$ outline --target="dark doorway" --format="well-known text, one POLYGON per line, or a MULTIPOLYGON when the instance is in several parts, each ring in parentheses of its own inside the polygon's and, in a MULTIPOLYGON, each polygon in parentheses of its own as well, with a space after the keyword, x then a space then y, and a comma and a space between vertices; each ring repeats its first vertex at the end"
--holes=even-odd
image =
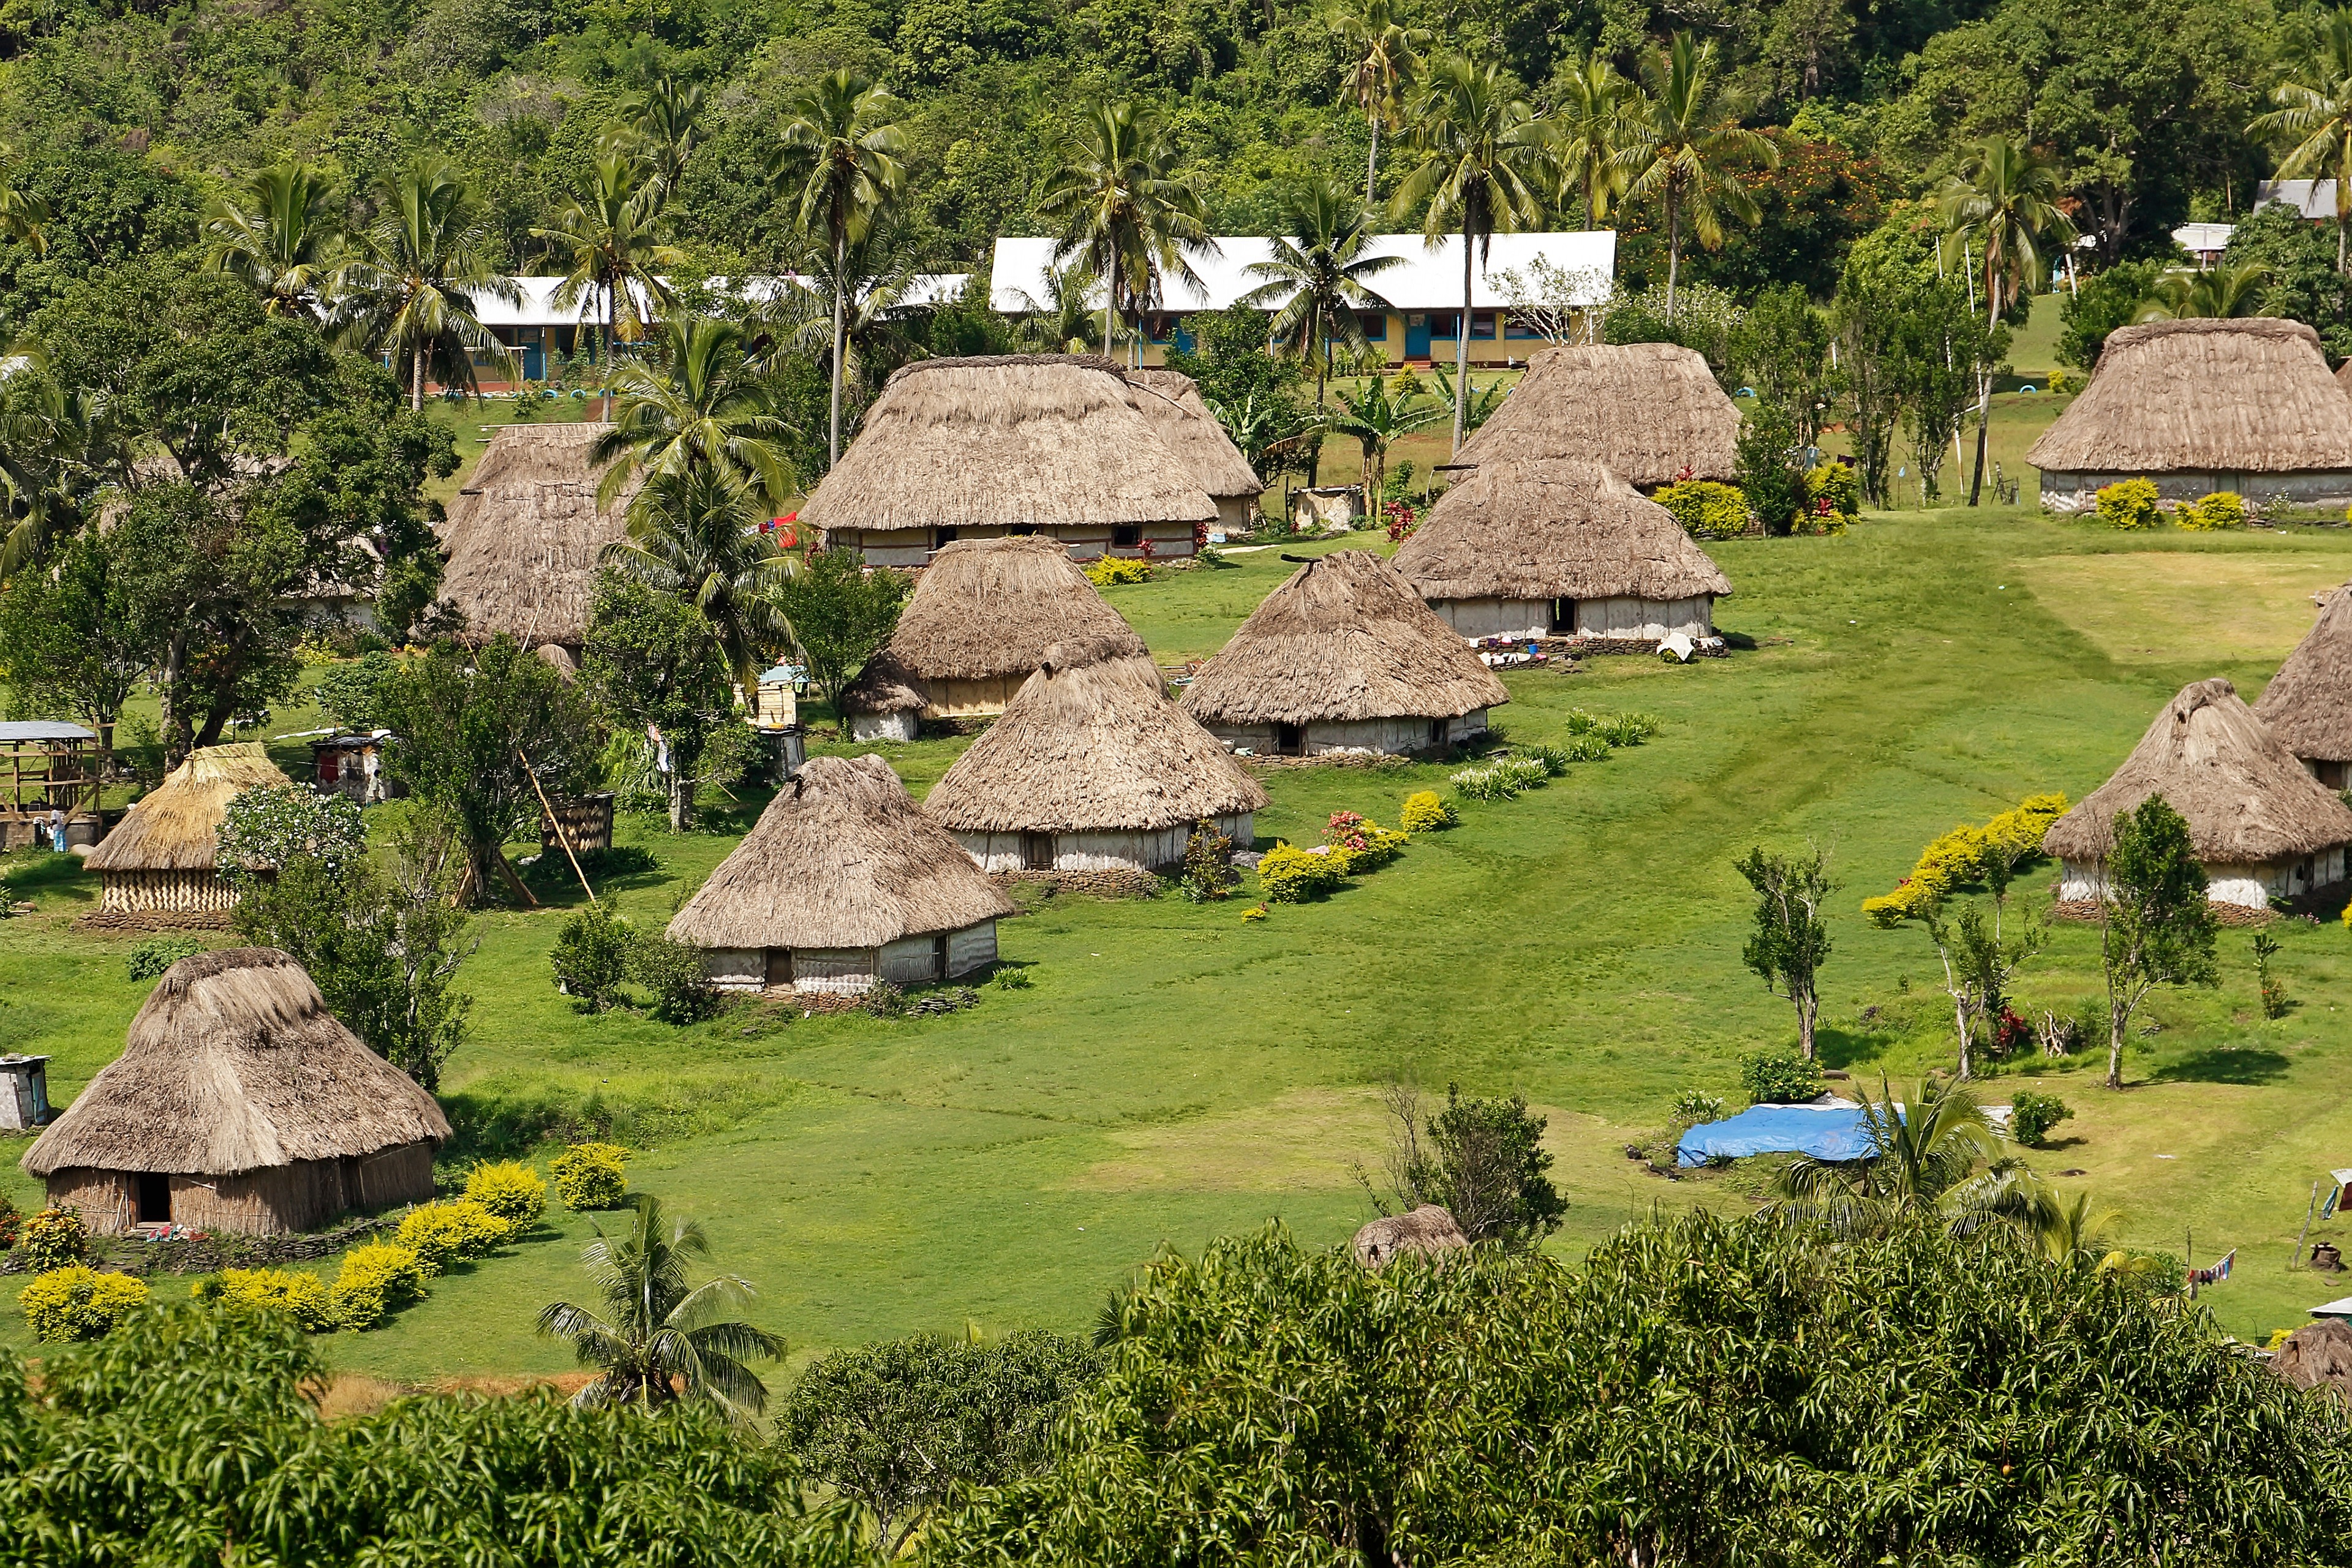
POLYGON ((1031 833, 1023 835, 1023 866, 1025 870, 1052 870, 1055 864, 1055 851, 1053 836, 1049 834, 1031 833))
POLYGON ((1442 749, 1448 743, 1450 721, 1443 717, 1430 721, 1429 746, 1433 749, 1442 749))
POLYGON ((1141 535, 1140 525, 1114 525, 1112 546, 1116 549, 1131 549, 1139 546, 1141 535))
POLYGON ((1574 636, 1576 624, 1576 600, 1556 598, 1551 602, 1550 630, 1557 635, 1574 636))
POLYGON ((2317 782, 2332 789, 2341 789, 2347 786, 2347 764, 2340 761, 2318 761, 2312 764, 2317 782))
POLYGON ((137 1218, 140 1224, 168 1224, 171 1219, 170 1181, 168 1175, 150 1173, 138 1173, 137 1218))
POLYGON ((948 977, 949 950, 950 938, 946 932, 934 934, 932 947, 932 963, 930 978, 935 982, 943 981, 948 977))
POLYGON ((763 983, 769 986, 788 986, 792 984, 791 951, 787 948, 770 948, 765 950, 763 983))
POLYGON ((1276 723, 1276 751, 1278 755, 1294 756, 1303 755, 1305 748, 1304 725, 1276 723))
POLYGON ((957 539, 959 531, 956 527, 936 527, 931 530, 931 550, 935 552, 957 539))

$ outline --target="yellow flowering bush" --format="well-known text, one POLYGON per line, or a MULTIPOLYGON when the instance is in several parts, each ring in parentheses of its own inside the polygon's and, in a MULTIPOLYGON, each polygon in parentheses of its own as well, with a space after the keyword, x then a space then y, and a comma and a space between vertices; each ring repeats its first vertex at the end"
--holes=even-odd
POLYGON ((285 1269, 229 1269, 212 1278, 197 1281, 191 1293, 198 1300, 226 1300, 289 1313, 305 1332, 324 1332, 340 1324, 326 1282, 316 1276, 285 1269))
POLYGON ((1993 851, 2013 863, 2038 854, 2043 833, 2069 806, 2062 793, 2047 792, 2027 796, 2016 806, 1979 826, 1961 823, 1927 846, 1912 871, 1889 893, 1863 900, 1863 912, 1876 925, 1889 929, 1918 915, 1927 906, 1958 886, 1984 878, 1993 851))
POLYGON ((1410 840, 1407 834, 1386 829, 1358 814, 1341 810, 1329 817, 1325 835, 1325 855, 1339 862, 1342 876, 1374 870, 1392 862, 1410 840))
POLYGON ((2240 529, 2247 526, 2248 513, 2243 498, 2235 491, 2215 491, 2179 510, 2174 520, 2180 529, 2192 531, 2210 531, 2240 529))
POLYGON ((2141 478, 2114 482, 2095 491, 2095 515, 2112 527, 2123 530, 2143 530, 2156 527, 2161 521, 2158 489, 2152 480, 2141 478))
POLYGON ((1407 833, 1439 831, 1456 826, 1458 819, 1454 808, 1434 791, 1424 790, 1411 795, 1403 802, 1401 810, 1401 827, 1407 833))
POLYGON ((345 1255, 330 1296, 336 1321, 348 1329, 363 1331, 377 1326, 391 1313, 425 1296, 426 1273, 415 1250, 397 1244, 378 1242, 362 1245, 345 1255))
POLYGON ((1257 868, 1263 897, 1268 902, 1302 902, 1323 896, 1341 885, 1347 874, 1343 854, 1319 853, 1279 842, 1263 856, 1257 868))
POLYGON ((426 1275, 439 1274, 457 1259, 483 1256, 505 1242, 510 1232, 509 1225, 477 1201, 463 1199, 423 1205, 404 1215, 396 1233, 397 1244, 414 1252, 426 1275))
POLYGON ((1152 580, 1153 571, 1150 563, 1139 559, 1112 556, 1107 553, 1084 566, 1087 578, 1098 588, 1144 583, 1152 580))
POLYGON ((143 1282, 126 1275, 100 1272, 85 1265, 77 1264, 38 1274, 23 1289, 19 1302, 28 1326, 39 1340, 53 1342, 100 1339, 111 1331, 130 1310, 148 1300, 149 1289, 143 1282))
POLYGON ((625 1188, 624 1167, 628 1153, 622 1146, 609 1142, 591 1142, 572 1146, 550 1163, 559 1197, 571 1210, 608 1209, 620 1205, 625 1188))
POLYGON ((1747 532, 1750 510, 1743 492, 1732 486, 1715 481, 1686 479, 1660 488, 1651 498, 1663 507, 1695 538, 1705 540, 1729 539, 1747 532))
POLYGON ((515 1161, 499 1161, 478 1164, 468 1175, 463 1195, 505 1221, 516 1235, 529 1230, 543 1216, 547 1202, 547 1184, 529 1164, 515 1161))

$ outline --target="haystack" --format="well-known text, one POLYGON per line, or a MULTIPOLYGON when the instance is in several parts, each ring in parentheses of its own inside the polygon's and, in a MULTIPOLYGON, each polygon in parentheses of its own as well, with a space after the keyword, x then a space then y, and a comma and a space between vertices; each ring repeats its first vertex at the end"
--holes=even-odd
POLYGON ((1192 553, 1195 530, 1216 521, 1218 508, 1195 476, 1129 405, 1127 381, 1110 362, 1083 355, 950 357, 914 362, 895 372, 866 416, 860 433, 800 510, 800 521, 824 531, 828 547, 857 548, 870 565, 919 566, 952 540, 1031 533, 1056 538, 1079 560, 1111 553, 1176 558, 1192 553))
POLYGON ((2259 498, 2282 494, 2296 504, 2339 506, 2352 498, 2352 402, 2329 374, 2315 330, 2298 321, 2262 318, 2178 320, 2126 327, 2109 335, 2084 390, 2033 444, 2027 460, 2040 469, 2042 506, 2068 512, 2093 506, 2099 487, 2143 476, 2154 481, 2162 498, 2188 500, 2224 489, 2259 498))
POLYGON ((533 648, 551 643, 575 651, 584 641, 599 556, 604 546, 625 536, 625 512, 638 482, 634 479, 610 503, 599 508, 596 494, 604 471, 590 462, 590 451, 609 426, 599 422, 499 426, 470 480, 451 507, 442 533, 448 558, 441 595, 463 620, 463 640, 478 646, 504 634, 533 648))
POLYGON ((1149 658, 1146 644, 1101 597, 1063 545, 1049 538, 1031 536, 956 541, 941 549, 916 583, 888 643, 871 658, 843 700, 856 739, 914 739, 920 720, 998 714, 1055 644, 1072 664, 1118 658, 1149 658))
POLYGON ((1725 575, 1663 507, 1644 498, 1613 470, 1586 458, 1522 458, 1497 452, 1454 485, 1393 558, 1393 564, 1442 619, 1465 638, 1566 637, 1659 640, 1677 632, 1697 639, 1712 634, 1712 602, 1732 591, 1725 575))
POLYGON ((1265 754, 1400 753, 1444 746, 1486 730, 1488 708, 1509 700, 1507 690, 1464 641, 1421 600, 1412 585, 1386 562, 1364 551, 1339 551, 1308 562, 1263 601, 1219 654, 1200 669, 1179 705, 1225 743, 1265 754))
POLYGON ((1124 371, 1129 404, 1189 469, 1218 506, 1217 528, 1230 535, 1246 532, 1252 526, 1265 485, 1207 405, 1192 378, 1171 370, 1147 368, 1124 371))
POLYGON ((368 1047, 329 1012, 315 984, 293 957, 271 948, 207 952, 182 960, 165 973, 133 1020, 123 1054, 102 1069, 23 1157, 23 1169, 47 1180, 50 1205, 74 1205, 95 1231, 117 1235, 135 1225, 165 1222, 209 1231, 268 1234, 314 1229, 345 1210, 381 1208, 433 1197, 433 1153, 452 1130, 432 1097, 368 1047))
POLYGON ((1254 814, 1268 797, 1206 730, 1167 700, 1155 670, 1137 659, 1071 666, 1055 647, 1010 702, 1002 718, 957 761, 926 798, 925 810, 948 828, 983 870, 1157 870, 1181 861, 1192 825, 1207 819, 1241 846, 1252 841, 1254 814))
POLYGON ((247 788, 290 784, 257 742, 198 748, 136 805, 88 857, 85 865, 101 878, 100 914, 121 918, 116 923, 180 926, 223 925, 236 901, 236 889, 216 872, 217 834, 232 799, 247 788))
POLYGON ((954 838, 921 811, 881 757, 812 757, 774 797, 751 830, 668 925, 670 938, 702 950, 715 983, 731 990, 788 985, 803 992, 860 993, 879 979, 899 984, 935 983, 985 967, 997 959, 995 921, 1017 910, 973 865, 954 838))
POLYGON ((1479 465, 1500 458, 1578 458, 1602 463, 1644 492, 1683 478, 1727 481, 1735 478, 1740 416, 1698 353, 1677 345, 1550 346, 1531 356, 1527 374, 1496 412, 1463 447, 1456 462, 1479 465))
POLYGON ((2216 678, 2190 684, 2168 703, 2122 766, 2103 785, 2047 829, 2042 847, 2062 861, 2061 900, 2095 900, 2104 887, 2099 863, 2112 847, 2112 819, 2159 793, 2185 820, 2214 902, 2264 910, 2271 897, 2296 898, 2344 880, 2346 846, 2352 843, 2352 809, 2309 773, 2237 696, 2231 681, 2216 678))
POLYGON ((2352 763, 2352 584, 2331 594, 2316 621, 2263 690, 2252 710, 2277 741, 2303 763, 2320 783, 2332 789, 2343 789, 2347 784, 2347 763, 2352 763))

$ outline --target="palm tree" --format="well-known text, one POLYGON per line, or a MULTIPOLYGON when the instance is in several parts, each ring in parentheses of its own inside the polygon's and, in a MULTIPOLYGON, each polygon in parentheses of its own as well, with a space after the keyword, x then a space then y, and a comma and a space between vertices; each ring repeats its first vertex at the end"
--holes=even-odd
POLYGON ((583 1251, 583 1262, 602 1299, 603 1313, 565 1302, 551 1303, 538 1315, 539 1334, 571 1341, 582 1365, 598 1368, 601 1374, 573 1396, 574 1406, 593 1408, 633 1404, 650 1410, 681 1396, 709 1401, 740 1420, 762 1412, 768 1390, 744 1363, 783 1356, 784 1339, 719 1313, 754 1294, 746 1280, 722 1274, 689 1289, 687 1281, 689 1265, 709 1256, 709 1239, 697 1221, 664 1221, 657 1198, 640 1193, 630 1199, 636 1216, 632 1235, 615 1243, 602 1233, 583 1251))
POLYGON ((2225 319, 2261 315, 2262 292, 2270 277, 2269 268, 2260 263, 2219 266, 2207 272, 2168 274, 2157 280, 2150 299, 2143 302, 2134 318, 2135 321, 2195 318, 2225 319))
POLYGON ((89 517, 91 502, 110 475, 120 472, 128 455, 113 403, 103 395, 89 391, 68 392, 44 370, 44 357, 36 346, 21 345, 11 353, 25 361, 0 376, 0 584, 25 567, 44 560, 50 539, 76 531, 89 517))
POLYGON ((659 364, 633 361, 616 372, 613 382, 617 396, 612 426, 592 447, 591 463, 604 467, 599 502, 615 496, 632 474, 678 477, 715 471, 757 486, 763 500, 781 509, 796 486, 785 443, 793 433, 791 424, 778 413, 772 384, 753 357, 744 328, 726 320, 684 313, 662 324, 659 364))
POLYGON ((794 563, 759 526, 768 515, 753 487, 740 476, 711 464, 653 475, 631 509, 627 536, 604 546, 599 562, 691 605, 701 614, 737 681, 751 693, 770 653, 791 639, 791 629, 772 593, 793 572, 794 563))
POLYGON ((1269 337, 1276 346, 1312 360, 1315 369, 1317 411, 1325 407, 1325 387, 1334 338, 1360 352, 1366 344, 1359 310, 1387 308, 1388 301, 1364 281, 1402 264, 1402 257, 1371 253, 1365 210, 1354 201, 1351 190, 1335 181, 1321 178, 1309 184, 1285 203, 1281 225, 1288 237, 1272 239, 1270 259, 1251 264, 1244 272, 1265 280, 1239 300, 1241 305, 1274 310, 1269 337))
POLYGON ((1351 397, 1344 389, 1335 394, 1344 412, 1330 418, 1330 427, 1336 434, 1358 439, 1363 455, 1366 514, 1374 516, 1385 484, 1385 455, 1392 442, 1434 422, 1444 413, 1444 403, 1393 396, 1385 380, 1374 375, 1360 394, 1351 397))
POLYGON ((1036 209, 1041 216, 1062 226, 1053 258, 1057 265, 1081 256, 1104 286, 1104 340, 1109 343, 1121 310, 1136 313, 1160 297, 1161 279, 1170 273, 1197 287, 1200 281, 1190 261, 1214 254, 1201 198, 1192 184, 1173 173, 1179 152, 1160 121, 1150 110, 1129 102, 1096 102, 1086 107, 1078 126, 1065 141, 1061 163, 1048 176, 1036 209))
POLYGON ((805 236, 823 238, 835 261, 828 461, 838 461, 846 319, 846 251, 897 195, 902 185, 905 136, 894 120, 900 103, 887 89, 861 74, 844 67, 819 79, 791 100, 768 175, 779 184, 797 184, 797 222, 805 236))
POLYGON ((1045 281, 1045 297, 1041 300, 1017 290, 1022 316, 1013 328, 1015 343, 1027 353, 1086 353, 1095 345, 1089 335, 1095 329, 1088 295, 1092 281, 1083 260, 1048 267, 1045 281))
POLYGON ((813 356, 826 351, 831 341, 830 304, 845 299, 847 307, 840 321, 840 358, 845 386, 857 384, 862 394, 873 390, 867 370, 884 361, 902 363, 910 350, 904 328, 905 308, 918 280, 915 259, 906 247, 900 231, 875 226, 836 257, 826 249, 814 247, 803 264, 805 286, 789 289, 778 301, 777 324, 793 347, 813 356))
POLYGON ((1626 104, 1633 88, 1602 55, 1596 53, 1572 60, 1559 79, 1564 84, 1560 101, 1553 114, 1555 160, 1559 170, 1557 205, 1564 208, 1573 200, 1581 199, 1582 226, 1588 232, 1607 217, 1612 201, 1625 186, 1626 104))
POLYGON ((2279 179, 2327 176, 2335 181, 2339 274, 2347 272, 2347 235, 2352 235, 2352 8, 2339 7, 2329 12, 2317 44, 2296 63, 2290 79, 2273 89, 2272 100, 2279 108, 2249 122, 2249 133, 2275 138, 2289 144, 2276 167, 2279 179))
MULTIPOLYGON (((2045 268, 2044 244, 2071 242, 2074 226, 2057 205, 2062 177, 2054 163, 2010 138, 1990 135, 1970 147, 1958 172, 1948 177, 1936 194, 1937 207, 1945 226, 1944 249, 1977 253, 1989 323, 1998 321, 2007 308, 2040 279, 2045 268)), ((1990 373, 1979 373, 1975 463, 1969 504, 1978 505, 1985 463, 1991 381, 1990 373)))
POLYGON ((45 225, 50 220, 50 210, 43 198, 19 189, 5 165, 13 157, 13 150, 6 142, 0 142, 0 234, 26 245, 37 257, 47 256, 45 225))
MULTIPOLYGON (((1820 1211, 1840 1228, 1869 1228, 1898 1215, 1935 1211, 1981 1166, 2001 1161, 1996 1134, 1970 1090, 1955 1084, 1925 1083, 1906 1105, 1897 1105, 1883 1079, 1881 1097, 1874 1101, 1864 1091, 1862 1105, 1865 1153, 1853 1161, 1829 1161, 1800 1155, 1777 1178, 1781 1197, 1793 1201, 1797 1212, 1820 1211)), ((1980 1213, 1989 1205, 1981 1194, 1962 1199, 1963 1212, 1980 1213)))
POLYGON ((1645 89, 1633 102, 1631 118, 1633 142, 1624 156, 1634 172, 1626 191, 1631 197, 1659 196, 1664 209, 1669 246, 1667 316, 1673 318, 1685 222, 1706 249, 1720 246, 1725 214, 1751 224, 1760 216, 1755 198, 1732 173, 1732 160, 1748 155, 1777 167, 1780 154, 1769 139, 1738 124, 1742 107, 1723 84, 1717 47, 1712 40, 1700 45, 1686 32, 1676 32, 1665 51, 1642 62, 1645 89))
POLYGON ((344 256, 331 227, 335 201, 331 184, 316 167, 295 161, 254 172, 245 184, 246 201, 215 197, 205 213, 205 232, 209 237, 204 262, 206 269, 242 278, 262 296, 268 314, 305 313, 327 289, 344 256))
POLYGON ((1343 90, 1367 115, 1370 135, 1364 207, 1370 211, 1376 204, 1376 178, 1382 124, 1393 124, 1420 54, 1430 44, 1432 36, 1427 29, 1405 26, 1395 19, 1391 0, 1361 0, 1361 10, 1340 10, 1335 24, 1351 52, 1343 90))
POLYGON ((625 121, 643 146, 659 191, 658 202, 666 205, 682 179, 687 163, 700 142, 698 121, 704 106, 704 89, 697 83, 682 83, 664 70, 643 93, 633 95, 625 107, 625 121))
POLYGON ((600 355, 606 375, 605 413, 611 414, 614 339, 633 342, 644 335, 656 304, 667 306, 673 297, 657 269, 683 265, 685 253, 661 240, 663 185, 648 165, 625 150, 609 149, 596 155, 574 184, 572 197, 549 227, 531 229, 533 237, 549 242, 567 258, 570 268, 553 298, 558 309, 576 310, 583 300, 593 300, 600 329, 600 355))
POLYGON ((446 160, 425 154, 378 184, 379 216, 363 236, 363 255, 341 273, 331 322, 340 338, 408 367, 412 409, 421 409, 428 362, 445 386, 473 388, 472 353, 482 353, 508 363, 511 357, 479 321, 477 301, 486 297, 518 303, 520 290, 494 268, 488 256, 489 230, 475 192, 446 160))
POLYGON ((1391 205, 1400 215, 1423 209, 1424 235, 1433 245, 1448 231, 1459 232, 1463 241, 1463 312, 1455 329, 1457 391, 1452 444, 1457 453, 1465 434, 1468 338, 1472 321, 1474 259, 1484 262, 1494 233, 1510 231, 1537 220, 1543 207, 1538 190, 1545 157, 1543 128, 1528 104, 1513 96, 1498 67, 1481 67, 1458 55, 1433 61, 1414 98, 1411 118, 1412 143, 1422 160, 1395 194, 1391 205))

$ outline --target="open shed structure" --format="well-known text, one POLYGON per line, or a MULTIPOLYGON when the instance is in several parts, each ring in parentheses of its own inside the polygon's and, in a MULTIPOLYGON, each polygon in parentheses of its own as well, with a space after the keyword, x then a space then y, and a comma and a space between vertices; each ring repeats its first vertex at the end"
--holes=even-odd
POLYGON ((99 735, 79 725, 53 721, 0 721, 0 851, 49 844, 52 813, 62 815, 68 847, 94 845, 102 833, 99 735))
POLYGON ((593 422, 501 426, 449 511, 441 534, 447 555, 441 595, 463 621, 462 639, 477 647, 506 634, 530 649, 551 645, 574 656, 584 641, 596 570, 604 546, 625 537, 626 510, 639 483, 635 478, 609 502, 600 506, 596 496, 604 471, 591 460, 591 451, 610 425, 593 422))
POLYGON ((215 868, 218 837, 230 801, 247 788, 291 784, 256 742, 198 748, 136 805, 84 862, 101 880, 100 913, 125 923, 163 926, 224 926, 238 895, 215 868))
POLYGON ((1601 463, 1644 493, 1684 478, 1729 482, 1737 475, 1739 414, 1698 353, 1677 344, 1553 346, 1532 354, 1526 375, 1493 416, 1464 443, 1455 465, 1483 465, 1498 458, 1571 458, 1601 463))
POLYGON ((1386 562, 1365 551, 1338 551, 1309 561, 1262 602, 1220 653, 1200 669, 1178 704, 1226 744, 1265 754, 1402 753, 1443 748, 1486 731, 1490 708, 1508 701, 1508 691, 1466 644, 1421 600, 1413 586, 1386 562))
POLYGON ((2115 774, 2046 830, 2042 847, 2062 862, 2061 901, 2095 900, 2104 894, 2103 860, 2112 851, 2114 818, 2159 794, 2186 820, 2196 854, 2209 879, 2210 901, 2253 910, 2267 910, 2271 898, 2298 899, 2340 884, 2346 878, 2346 847, 2352 844, 2352 813, 2335 792, 2315 779, 2240 700, 2231 681, 2217 678, 2193 683, 2171 699, 2115 774))
POLYGON ((812 757, 772 799, 753 828, 670 922, 668 935, 702 951, 711 979, 722 988, 857 994, 883 980, 900 985, 937 983, 983 969, 997 960, 995 922, 1018 910, 976 867, 951 836, 919 809, 885 761, 871 754, 856 758, 812 757))
POLYGON ((2344 789, 2352 774, 2352 584, 2331 593, 2315 622, 2263 690, 2252 710, 2272 733, 2322 784, 2332 789, 2344 789))
POLYGON ((1129 404, 1192 474, 1217 506, 1216 528, 1229 535, 1247 532, 1256 518, 1265 484, 1208 407, 1192 378, 1173 370, 1148 368, 1123 370, 1129 404))
POLYGON ((243 948, 203 952, 178 962, 160 981, 131 1025, 124 1052, 100 1071, 22 1157, 23 1169, 46 1181, 51 1205, 73 1205, 94 1231, 113 1236, 142 1225, 171 1225, 247 1235, 313 1230, 346 1210, 382 1208, 433 1197, 433 1155, 452 1130, 432 1096, 371 1050, 329 1012, 315 984, 293 958, 274 949, 243 948))

